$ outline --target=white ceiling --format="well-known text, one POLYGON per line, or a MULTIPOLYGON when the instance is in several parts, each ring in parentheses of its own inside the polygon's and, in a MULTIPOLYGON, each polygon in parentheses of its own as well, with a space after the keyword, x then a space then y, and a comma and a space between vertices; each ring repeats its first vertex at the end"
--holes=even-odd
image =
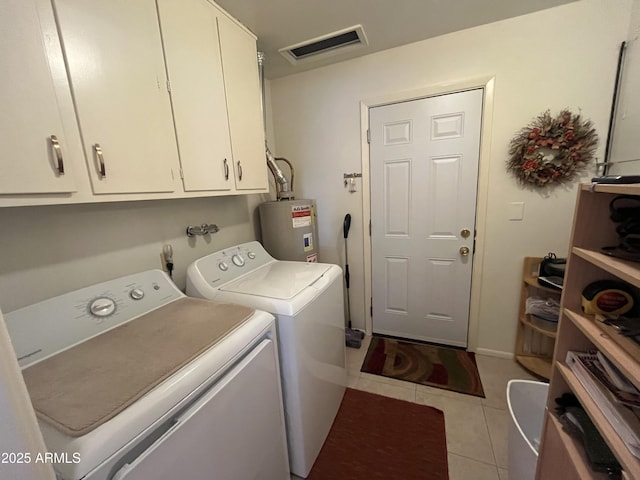
POLYGON ((568 3, 576 0, 214 0, 258 36, 258 49, 265 53, 265 77, 272 79, 337 62, 456 31, 501 20, 568 3), (279 49, 349 27, 362 24, 369 43, 368 46, 329 57, 306 62, 294 66, 278 53, 279 49))

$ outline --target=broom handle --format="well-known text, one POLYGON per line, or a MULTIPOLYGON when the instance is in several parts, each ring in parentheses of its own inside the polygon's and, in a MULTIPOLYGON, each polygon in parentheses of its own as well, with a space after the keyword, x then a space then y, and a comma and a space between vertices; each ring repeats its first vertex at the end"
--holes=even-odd
POLYGON ((349 289, 349 281, 350 277, 349 272, 348 257, 347 240, 350 228, 351 222, 351 214, 346 214, 344 219, 343 226, 343 233, 345 241, 345 278, 346 288, 349 289))
MULTIPOLYGON (((349 289, 349 279, 350 281, 349 266, 347 262, 345 265, 345 278, 346 288, 349 289)), ((345 252, 345 256, 346 258, 346 254, 345 252)), ((346 250, 345 251, 346 253, 346 250)), ((348 263, 348 260, 347 261, 348 263)))
POLYGON ((346 296, 347 310, 348 328, 352 328, 351 327, 350 300, 349 295, 350 273, 349 275, 348 255, 347 240, 350 228, 351 222, 351 214, 346 214, 344 219, 343 226, 343 232, 345 243, 345 274, 346 296))

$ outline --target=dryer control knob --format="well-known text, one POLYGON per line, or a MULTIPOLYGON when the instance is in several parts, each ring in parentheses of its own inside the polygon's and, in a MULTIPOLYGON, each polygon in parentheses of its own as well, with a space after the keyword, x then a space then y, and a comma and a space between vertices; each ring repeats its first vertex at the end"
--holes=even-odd
POLYGON ((106 317, 112 315, 116 310, 116 302, 112 298, 106 297, 99 297, 90 302, 89 307, 89 311, 93 316, 98 317, 106 317))
POLYGON ((130 297, 134 300, 140 300, 143 298, 145 294, 143 290, 139 288, 133 288, 129 293, 130 297))
POLYGON ((248 258, 252 260, 256 258, 256 254, 254 252, 250 251, 247 254, 248 258))
POLYGON ((244 258, 240 255, 236 254, 232 256, 232 261, 236 266, 240 267, 244 266, 245 262, 244 258))
POLYGON ((224 262, 220 262, 218 265, 219 269, 223 271, 227 271, 229 267, 228 268, 228 264, 224 262))

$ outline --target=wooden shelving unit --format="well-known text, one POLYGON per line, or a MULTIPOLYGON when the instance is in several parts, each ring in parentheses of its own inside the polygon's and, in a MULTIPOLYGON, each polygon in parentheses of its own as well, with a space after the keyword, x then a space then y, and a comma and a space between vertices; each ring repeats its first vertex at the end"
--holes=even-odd
POLYGON ((560 320, 553 359, 549 393, 536 476, 538 480, 560 478, 564 480, 581 479, 599 479, 608 477, 592 470, 579 441, 565 433, 555 413, 555 399, 564 393, 571 392, 577 397, 623 468, 624 478, 640 480, 640 461, 626 446, 617 432, 588 391, 565 363, 567 351, 583 351, 596 349, 603 353, 636 387, 640 388, 640 346, 621 336, 612 328, 583 313, 581 307, 581 291, 593 281, 605 279, 617 279, 625 282, 636 289, 640 289, 640 263, 625 261, 600 253, 601 247, 619 244, 619 240, 615 230, 616 224, 609 219, 609 202, 618 195, 640 195, 640 185, 582 185, 579 191, 573 226, 572 241, 562 297, 562 315, 560 320))
POLYGON ((544 328, 533 322, 530 315, 526 314, 526 299, 531 296, 548 296, 556 299, 560 299, 561 291, 539 285, 537 278, 540 264, 544 258, 538 257, 524 257, 522 286, 519 310, 515 349, 515 360, 529 371, 536 375, 545 379, 550 379, 552 367, 552 355, 556 336, 556 332, 544 328))

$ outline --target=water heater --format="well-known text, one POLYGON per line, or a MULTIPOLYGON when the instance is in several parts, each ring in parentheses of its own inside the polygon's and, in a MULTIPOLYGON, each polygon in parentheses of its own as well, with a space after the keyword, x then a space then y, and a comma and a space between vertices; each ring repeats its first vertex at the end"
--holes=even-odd
POLYGON ((272 201, 263 203, 259 206, 259 212, 262 235, 262 242, 266 250, 275 258, 279 260, 284 260, 310 262, 318 262, 318 258, 316 206, 315 200, 299 199, 295 200, 272 201))

